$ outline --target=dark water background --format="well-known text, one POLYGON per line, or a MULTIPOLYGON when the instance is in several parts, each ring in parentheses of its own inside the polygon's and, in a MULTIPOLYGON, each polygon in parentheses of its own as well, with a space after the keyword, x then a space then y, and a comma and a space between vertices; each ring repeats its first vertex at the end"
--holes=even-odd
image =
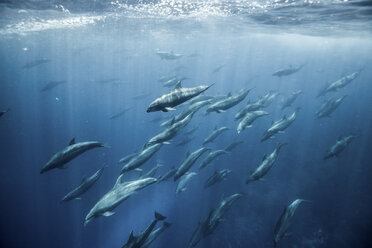
MULTIPOLYGON (((113 3, 102 1, 96 5, 70 1, 61 7, 62 2, 7 1, 0 3, 0 109, 11 108, 0 120, 0 247, 119 247, 126 242, 131 230, 138 234, 152 221, 154 209, 163 214, 172 225, 150 247, 185 247, 199 220, 204 219, 221 198, 237 192, 246 192, 245 196, 234 204, 215 234, 201 241, 197 247, 271 247, 275 224, 284 207, 297 198, 307 199, 313 203, 303 203, 296 212, 291 228, 292 235, 283 239, 278 247, 372 247, 371 177, 372 117, 371 113, 372 73, 371 1, 311 3, 307 1, 271 2, 192 2, 191 7, 172 7, 171 2, 113 3), (205 108, 199 111, 188 126, 168 145, 164 146, 142 168, 147 171, 158 163, 164 164, 157 175, 181 164, 187 152, 201 148, 203 139, 218 125, 232 128, 207 146, 221 150, 235 139, 246 142, 227 155, 221 157, 191 180, 186 191, 176 198, 174 181, 153 185, 133 196, 115 209, 115 216, 97 218, 84 227, 84 218, 91 208, 113 185, 122 167, 116 163, 123 156, 141 148, 145 142, 162 129, 153 119, 160 116, 169 119, 174 113, 146 113, 146 108, 153 99, 169 91, 156 81, 162 76, 174 74, 189 77, 183 84, 187 87, 215 83, 207 95, 222 95, 248 87, 255 87, 243 102, 224 113, 204 116, 205 108), (54 170, 40 176, 39 170, 53 154, 65 147, 73 136, 78 141, 98 140, 110 146, 88 152, 69 163, 66 170, 54 170), (327 82, 362 69, 362 73, 351 84, 330 96, 348 96, 330 118, 316 119, 315 114, 324 98, 315 98, 320 88, 327 82), (250 98, 252 102, 269 91, 282 93, 267 110, 271 115, 257 120, 252 127, 237 136, 234 115, 250 98), (278 160, 263 182, 243 183, 250 171, 261 162, 263 155, 271 153, 280 141, 289 143, 281 150, 278 160), (103 166, 108 166, 99 181, 79 200, 61 204, 60 199, 80 182, 84 175, 89 176, 103 166), (260 137, 272 122, 292 113, 296 107, 302 107, 296 120, 285 132, 261 144, 260 137), (339 157, 323 161, 324 154, 340 135, 360 134, 339 157), (226 181, 204 190, 203 183, 215 170, 229 168, 233 171, 226 181), (303 69, 289 77, 273 78, 272 73, 281 68, 305 64, 303 69), (304 92, 290 108, 281 111, 281 100, 296 89, 304 92), (198 125, 194 140, 182 148, 173 145, 185 137, 184 131, 198 125), (180 60, 161 60, 156 53, 157 49, 184 54, 180 60), (22 69, 22 65, 42 58, 50 59, 50 62, 28 69, 22 69), (66 82, 47 92, 40 91, 48 81, 66 80, 66 82), (109 120, 110 116, 127 107, 132 108, 119 119, 109 120), (218 74, 211 72, 220 65, 225 65, 218 74), (137 100, 132 97, 148 93, 148 97, 137 100)), ((139 173, 131 171, 125 178, 134 179, 139 173)), ((197 170, 200 159, 192 169, 197 170)))

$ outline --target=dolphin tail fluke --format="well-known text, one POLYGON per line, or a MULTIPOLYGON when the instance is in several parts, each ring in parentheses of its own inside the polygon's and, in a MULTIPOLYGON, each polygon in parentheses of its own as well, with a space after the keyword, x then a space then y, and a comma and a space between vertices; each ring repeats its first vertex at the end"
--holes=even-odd
POLYGON ((154 216, 155 214, 155 219, 159 221, 161 221, 165 219, 166 219, 166 217, 155 211, 154 216))

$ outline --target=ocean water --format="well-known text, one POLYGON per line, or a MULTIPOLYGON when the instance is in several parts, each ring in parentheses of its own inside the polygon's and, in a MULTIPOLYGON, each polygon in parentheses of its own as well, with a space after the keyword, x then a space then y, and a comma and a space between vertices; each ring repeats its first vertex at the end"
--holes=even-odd
MULTIPOLYGON (((0 111, 11 109, 0 117, 0 247, 123 247, 133 229, 134 236, 145 230, 154 218, 154 211, 161 213, 171 225, 149 247, 187 247, 194 231, 223 198, 236 193, 244 193, 243 197, 233 204, 212 234, 201 240, 196 247, 273 247, 275 226, 285 207, 298 198, 308 200, 298 207, 285 237, 280 240, 276 247, 304 248, 327 247, 372 247, 372 170, 371 166, 372 128, 372 5, 371 1, 140 1, 0 1, 0 111), (146 109, 153 100, 174 89, 161 86, 160 77, 173 75, 179 78, 188 77, 181 83, 184 88, 214 84, 202 94, 210 96, 235 95, 242 89, 253 88, 245 99, 225 112, 205 114, 208 105, 197 111, 189 124, 140 167, 144 173, 159 164, 156 178, 183 162, 187 153, 203 147, 203 140, 217 127, 231 128, 204 146, 214 150, 223 149, 233 141, 245 141, 227 154, 222 155, 200 172, 198 167, 207 154, 199 158, 190 170, 197 173, 188 183, 186 191, 176 196, 177 184, 172 179, 151 185, 135 194, 115 208, 112 216, 95 218, 84 227, 85 217, 98 200, 113 187, 123 165, 117 162, 124 156, 142 149, 145 143, 164 128, 159 124, 188 108, 188 102, 175 107, 176 111, 147 113, 146 109), (88 151, 67 163, 65 169, 54 169, 40 175, 40 170, 53 155, 67 146, 73 137, 78 142, 101 141, 106 147, 88 151), (279 94, 269 106, 262 109, 270 114, 257 119, 251 127, 238 134, 234 115, 249 102, 253 102, 269 92, 279 94), (277 161, 263 179, 246 184, 247 177, 280 143, 287 143, 280 151, 277 161), (61 199, 79 184, 84 176, 90 176, 104 166, 104 172, 97 182, 80 199, 61 203, 61 199), (263 132, 284 116, 290 116, 298 107, 297 118, 286 130, 261 143, 263 132), (317 98, 323 86, 355 72, 361 73, 351 83, 336 91, 317 98), (357 136, 339 155, 325 160, 325 153, 339 138, 349 135, 357 136), (317 118, 316 113, 325 100, 347 96, 329 117, 317 118), (226 180, 205 189, 204 184, 215 170, 231 169, 226 180), (289 108, 282 109, 283 100, 298 89, 303 92, 289 108), (273 76, 274 71, 304 65, 298 72, 282 77, 273 76), (183 55, 176 59, 160 59, 159 51, 183 55), (177 146, 184 138, 192 138, 189 143, 177 146), (110 117, 127 109, 125 113, 115 118, 110 117), (193 135, 186 133, 195 127, 193 135)), ((142 172, 124 172, 123 181, 136 180, 142 172)))

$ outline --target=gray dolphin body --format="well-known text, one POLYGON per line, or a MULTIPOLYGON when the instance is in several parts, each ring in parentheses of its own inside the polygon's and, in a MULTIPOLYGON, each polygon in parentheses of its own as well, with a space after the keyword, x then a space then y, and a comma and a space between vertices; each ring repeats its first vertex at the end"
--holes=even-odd
POLYGON ((177 186, 176 191, 176 195, 178 195, 182 192, 186 191, 186 187, 188 183, 191 178, 197 175, 197 173, 193 172, 186 172, 181 178, 177 186))
POLYGON ((158 183, 159 183, 163 181, 165 181, 169 179, 174 176, 174 175, 178 169, 179 168, 177 168, 173 166, 172 168, 160 177, 159 176, 158 183))
POLYGON ((193 113, 197 112, 199 109, 211 103, 207 100, 204 101, 199 101, 195 103, 189 105, 189 107, 185 110, 179 114, 172 118, 162 123, 161 126, 167 126, 174 122, 177 122, 183 119, 190 114, 193 113))
POLYGON ((207 148, 203 147, 191 153, 188 153, 186 158, 182 164, 179 167, 176 172, 174 176, 174 181, 178 180, 181 176, 182 176, 189 170, 199 157, 203 155, 205 152, 210 151, 210 148, 207 148))
POLYGON ((215 209, 211 210, 209 214, 207 219, 204 221, 199 221, 198 226, 192 235, 189 242, 188 248, 190 248, 194 247, 204 238, 212 234, 213 232, 223 220, 226 213, 231 207, 233 203, 239 199, 243 196, 243 194, 237 193, 236 193, 221 200, 221 201, 215 209))
POLYGON ((272 74, 274 76, 280 77, 287 76, 291 75, 297 72, 302 69, 302 67, 305 65, 301 65, 297 67, 293 67, 291 66, 287 68, 283 69, 281 69, 277 71, 272 74))
POLYGON ((80 185, 63 197, 62 202, 66 202, 75 199, 80 199, 80 196, 90 189, 97 180, 99 179, 103 172, 104 168, 101 168, 91 176, 88 178, 83 178, 80 185))
POLYGON ((22 66, 22 69, 28 69, 44 64, 50 62, 51 60, 43 58, 44 59, 41 59, 35 60, 25 64, 25 65, 22 66))
POLYGON ((167 112, 170 110, 174 110, 173 106, 174 107, 192 98, 197 96, 211 87, 214 84, 207 86, 199 86, 191 88, 184 88, 181 86, 181 82, 178 82, 175 87, 174 90, 169 93, 162 96, 154 100, 149 106, 147 110, 147 112, 151 112, 160 111, 167 112))
POLYGON ((246 184, 251 183, 249 182, 255 181, 260 179, 267 174, 270 169, 272 168, 278 157, 279 152, 282 146, 286 145, 284 144, 279 144, 277 148, 268 156, 264 155, 263 159, 260 165, 253 170, 250 174, 247 180, 246 179, 246 184))
POLYGON ((163 143, 159 143, 152 145, 145 148, 135 156, 126 164, 122 167, 121 174, 128 171, 138 168, 147 161, 162 147, 163 143))
POLYGON ((211 100, 211 102, 214 98, 213 96, 209 96, 201 94, 202 95, 199 95, 191 100, 190 101, 190 105, 195 103, 198 102, 202 101, 211 100))
POLYGON ((280 132, 282 132, 292 124, 296 118, 298 110, 294 111, 289 117, 285 116, 281 119, 277 121, 272 123, 271 127, 267 129, 264 133, 262 138, 261 141, 262 142, 270 138, 276 134, 280 132))
POLYGON ((0 111, 0 117, 4 115, 6 113, 10 111, 10 108, 7 108, 7 109, 0 111))
POLYGON ((299 90, 294 92, 291 95, 283 101, 281 108, 282 110, 286 108, 291 106, 296 99, 297 99, 299 95, 303 93, 301 90, 299 90))
POLYGON ((328 159, 332 157, 337 157, 352 141, 358 136, 354 135, 348 135, 350 136, 343 137, 339 137, 335 144, 330 147, 324 157, 324 160, 328 159))
POLYGON ((159 57, 163 60, 174 60, 179 59, 184 56, 182 55, 184 54, 177 54, 171 51, 172 52, 168 52, 158 51, 155 53, 160 56, 159 57))
POLYGON ((319 97, 322 96, 330 92, 338 91, 337 90, 342 88, 349 84, 355 79, 358 77, 361 71, 357 72, 355 72, 341 78, 332 83, 327 84, 323 89, 321 89, 317 96, 319 97))
POLYGON ((263 107, 262 101, 261 100, 257 100, 257 101, 252 103, 249 101, 246 106, 245 106, 237 112, 235 116, 234 115, 235 120, 241 119, 242 118, 249 112, 256 111, 263 107))
POLYGON ((138 152, 134 152, 134 153, 129 154, 120 159, 118 163, 126 163, 132 159, 134 157, 138 155, 138 152))
POLYGON ((149 140, 145 146, 147 146, 152 145, 157 143, 166 142, 170 140, 176 136, 180 130, 186 126, 191 120, 193 116, 194 112, 191 113, 183 119, 179 121, 172 123, 171 126, 165 129, 155 136, 149 140))
POLYGON ((297 199, 290 204, 290 205, 285 208, 282 214, 276 224, 274 232, 274 246, 275 248, 277 244, 286 234, 287 230, 289 227, 294 214, 297 208, 300 204, 301 202, 306 201, 301 199, 297 199))
POLYGON ((257 110, 258 111, 248 112, 245 116, 239 123, 237 128, 237 132, 238 134, 247 128, 248 128, 252 127, 252 123, 258 118, 269 114, 269 113, 265 111, 257 110))
POLYGON ((213 175, 208 178, 204 185, 204 188, 210 187, 211 186, 222 181, 227 179, 227 177, 232 171, 228 169, 221 169, 223 170, 215 171, 213 175))
POLYGON ((62 84, 68 83, 64 80, 60 80, 62 81, 51 81, 46 84, 40 91, 43 92, 49 91, 58 86, 62 84))
POLYGON ((148 248, 154 240, 158 238, 165 230, 171 226, 171 223, 165 222, 162 223, 164 224, 160 227, 152 231, 144 243, 141 248, 148 248))
POLYGON ((213 132, 203 141, 203 145, 207 144, 208 143, 213 142, 219 135, 228 130, 230 129, 227 127, 222 127, 220 128, 215 128, 213 132))
POLYGON ((151 224, 147 227, 145 231, 141 232, 139 235, 135 236, 133 235, 133 231, 131 232, 127 242, 122 248, 143 248, 143 246, 149 238, 158 221, 162 221, 167 217, 165 217, 160 214, 156 212, 155 213, 155 220, 153 220, 151 224))
POLYGON ((245 99, 245 98, 251 90, 252 89, 241 89, 238 94, 233 96, 230 93, 227 98, 223 99, 212 104, 207 108, 206 113, 215 112, 219 113, 224 112, 228 109, 233 107, 245 99))
POLYGON ((228 152, 233 150, 234 149, 239 145, 245 142, 243 141, 234 141, 229 145, 228 145, 224 150, 228 152))
POLYGON ((58 152, 54 155, 52 157, 43 167, 40 172, 40 174, 55 168, 60 168, 60 169, 64 168, 64 165, 83 153, 89 150, 100 147, 104 147, 104 145, 97 141, 92 141, 75 143, 75 139, 72 139, 69 145, 65 148, 59 152, 58 152))
POLYGON ((204 168, 209 164, 215 159, 220 156, 224 154, 227 154, 228 152, 224 150, 217 150, 215 151, 211 151, 205 158, 201 163, 199 167, 199 171, 200 170, 204 168))
POLYGON ((270 92, 260 98, 259 101, 259 103, 263 109, 264 108, 270 106, 272 103, 276 98, 279 94, 280 93, 274 92, 270 92))
POLYGON ((117 180, 113 188, 102 197, 94 206, 87 215, 85 219, 85 225, 89 223, 91 220, 100 216, 110 216, 114 214, 113 210, 120 204, 134 194, 140 190, 156 182, 158 180, 155 178, 146 178, 125 182, 122 181, 123 173, 117 180))
POLYGON ((320 109, 317 111, 316 115, 318 119, 325 117, 330 117, 330 116, 340 105, 343 101, 346 96, 343 96, 337 99, 329 99, 321 105, 320 109))

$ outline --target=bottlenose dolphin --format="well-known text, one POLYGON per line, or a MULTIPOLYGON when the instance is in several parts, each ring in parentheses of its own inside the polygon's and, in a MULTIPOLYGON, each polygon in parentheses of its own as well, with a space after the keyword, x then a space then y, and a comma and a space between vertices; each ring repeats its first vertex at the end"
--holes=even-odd
POLYGON ((282 77, 283 76, 288 76, 297 72, 301 69, 302 69, 302 68, 305 64, 301 65, 297 67, 293 67, 291 64, 288 68, 281 69, 277 71, 272 74, 274 76, 282 77))
POLYGON ((301 90, 297 90, 299 91, 292 92, 290 96, 283 101, 281 108, 282 110, 286 108, 291 106, 296 99, 297 99, 299 95, 303 93, 301 90))
POLYGON ((159 143, 146 147, 140 152, 136 155, 127 163, 122 167, 121 174, 128 171, 138 168, 151 158, 158 150, 162 147, 163 143, 159 143))
POLYGON ((101 168, 91 176, 87 178, 83 177, 83 178, 80 185, 70 192, 65 196, 63 198, 61 201, 61 202, 65 202, 69 201, 73 199, 78 199, 78 200, 82 199, 79 197, 86 192, 86 191, 92 187, 95 182, 99 179, 103 172, 104 168, 101 168))
POLYGON ((172 108, 200 94, 210 88, 213 84, 212 84, 208 86, 199 86, 191 88, 183 88, 181 84, 181 82, 178 82, 175 87, 170 93, 162 95, 162 96, 154 100, 149 106, 147 110, 147 112, 151 112, 160 111, 167 112, 171 110, 175 110, 176 109, 172 108))
POLYGON ((85 219, 85 225, 88 224, 91 220, 100 216, 104 216, 108 217, 114 214, 113 210, 124 201, 137 192, 142 189, 156 182, 158 180, 155 178, 144 178, 126 182, 122 181, 123 175, 122 173, 118 178, 113 188, 102 197, 93 207, 87 215, 85 219))
POLYGON ((149 140, 145 145, 145 147, 148 146, 158 143, 165 142, 169 143, 168 141, 175 137, 181 129, 185 127, 191 120, 195 112, 193 112, 191 113, 183 119, 179 121, 171 123, 171 126, 165 129, 149 140))
POLYGON ((177 186, 176 191, 176 195, 178 195, 182 192, 186 191, 186 188, 187 184, 191 178, 197 175, 197 173, 193 172, 186 172, 181 178, 177 186))
POLYGON ((279 133, 283 133, 285 129, 289 127, 294 121, 296 119, 297 113, 299 110, 299 108, 296 108, 298 109, 294 112, 288 117, 285 115, 284 114, 283 118, 275 122, 272 122, 272 123, 271 127, 267 129, 264 133, 262 138, 261 141, 262 142, 270 138, 276 134, 279 133))
POLYGON ((361 69, 360 71, 352 73, 339 79, 334 82, 328 84, 323 88, 320 90, 317 96, 318 97, 322 96, 330 92, 336 91, 344 87, 350 83, 355 79, 358 77, 361 72, 361 69))
POLYGON ((245 142, 243 141, 234 141, 229 145, 224 149, 224 150, 228 152, 233 150, 234 148, 243 143, 245 142))
POLYGON ((208 143, 212 142, 222 133, 230 129, 227 127, 222 127, 217 129, 217 127, 215 127, 212 133, 205 139, 204 138, 203 145, 204 145, 208 143))
POLYGON ((307 201, 302 199, 301 199, 297 199, 290 204, 290 205, 285 208, 282 214, 276 224, 274 232, 274 246, 275 248, 277 244, 286 234, 287 230, 290 225, 293 216, 297 208, 300 204, 302 202, 307 201))
POLYGON ((184 56, 182 55, 184 54, 177 54, 172 51, 170 52, 157 51, 156 54, 160 56, 159 57, 163 60, 163 59, 166 60, 173 60, 178 59, 184 56))
POLYGON ((213 151, 209 152, 209 153, 204 159, 201 163, 199 167, 199 171, 200 170, 204 168, 209 164, 215 159, 219 156, 224 155, 222 154, 227 154, 228 152, 224 150, 215 150, 217 151, 213 151))
POLYGON ((120 159, 118 163, 126 163, 131 160, 134 156, 138 155, 138 152, 134 152, 134 153, 129 154, 120 159))
POLYGON ((230 92, 227 97, 228 98, 223 99, 212 104, 207 108, 206 113, 215 112, 220 113, 224 112, 228 109, 233 107, 245 99, 245 98, 252 89, 241 89, 237 95, 232 96, 230 92))
POLYGON ((41 59, 35 60, 25 64, 22 67, 22 69, 28 69, 44 64, 50 62, 51 60, 43 58, 41 59))
POLYGON ((87 151, 96 148, 100 147, 104 147, 104 145, 97 141, 92 141, 75 143, 75 138, 74 138, 70 141, 69 145, 62 150, 53 155, 51 159, 44 165, 40 172, 40 174, 55 168, 63 169, 65 164, 69 162, 78 156, 87 151))
POLYGON ((238 125, 237 130, 237 132, 238 134, 247 128, 248 128, 252 127, 252 123, 258 118, 269 114, 268 112, 264 111, 257 110, 259 111, 248 112, 245 116, 240 122, 238 125))
POLYGON ((50 90, 58 86, 59 85, 67 83, 65 80, 60 80, 62 81, 51 81, 46 84, 40 91, 43 92, 45 92, 50 90))
POLYGON ((212 149, 208 148, 203 147, 191 153, 189 152, 188 151, 187 156, 183 163, 180 165, 176 172, 174 176, 174 181, 178 180, 181 176, 182 176, 189 170, 199 157, 203 155, 206 152, 211 150, 212 149))
POLYGON ((270 106, 271 104, 279 94, 280 93, 274 92, 270 92, 260 98, 259 101, 259 103, 263 109, 264 108, 270 106))
POLYGON ((207 219, 204 221, 199 221, 198 226, 192 235, 189 242, 188 248, 191 248, 196 246, 200 241, 201 240, 209 235, 211 235, 218 226, 224 219, 224 216, 226 213, 231 207, 234 202, 239 199, 243 196, 243 194, 237 193, 236 193, 221 200, 221 201, 216 208, 211 210, 209 214, 207 219))
POLYGON ((335 144, 330 147, 324 157, 324 160, 328 159, 332 157, 337 157, 351 142, 354 138, 359 137, 356 135, 348 135, 350 136, 342 137, 338 137, 338 139, 335 144))
POLYGON ((321 105, 320 109, 317 111, 316 115, 318 119, 325 117, 330 117, 330 116, 339 106, 343 101, 346 96, 346 95, 336 99, 329 99, 321 105))
POLYGON ((256 111, 263 107, 263 102, 260 100, 256 100, 258 101, 251 103, 249 100, 248 102, 246 106, 245 106, 237 112, 235 116, 234 115, 235 120, 241 119, 242 118, 249 112, 256 111))
POLYGON ((267 174, 270 169, 271 169, 278 157, 279 152, 282 146, 286 145, 285 143, 283 144, 279 144, 275 150, 268 156, 264 155, 263 159, 260 165, 255 168, 250 174, 247 180, 246 179, 246 184, 251 183, 249 182, 255 181, 260 179, 267 174))
POLYGON ((133 231, 131 232, 127 242, 122 248, 143 248, 143 246, 146 242, 147 240, 150 236, 158 221, 162 221, 167 217, 165 217, 160 214, 156 212, 154 213, 155 217, 155 220, 147 227, 145 231, 141 232, 139 235, 135 236, 133 235, 133 231))
POLYGON ((227 179, 227 177, 232 171, 229 169, 221 169, 223 170, 215 171, 213 175, 208 178, 204 185, 204 189, 205 188, 209 187, 217 183, 227 179))
POLYGON ((7 109, 0 111, 0 117, 4 115, 6 113, 10 111, 10 108, 7 108, 7 109))
POLYGON ((149 236, 144 243, 141 248, 148 248, 154 240, 158 238, 159 235, 172 225, 170 224, 172 223, 164 222, 163 221, 163 225, 160 227, 152 231, 149 236))

